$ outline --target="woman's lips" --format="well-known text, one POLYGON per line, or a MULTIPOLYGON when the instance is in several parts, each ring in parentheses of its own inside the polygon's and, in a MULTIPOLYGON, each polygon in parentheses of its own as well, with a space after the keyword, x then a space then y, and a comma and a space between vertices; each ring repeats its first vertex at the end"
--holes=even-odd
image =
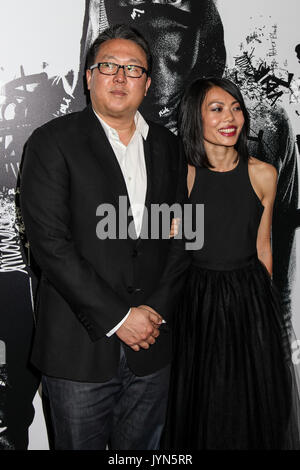
POLYGON ((235 136, 237 131, 237 127, 233 126, 229 126, 231 127, 223 128, 218 130, 221 135, 226 137, 230 137, 235 136))

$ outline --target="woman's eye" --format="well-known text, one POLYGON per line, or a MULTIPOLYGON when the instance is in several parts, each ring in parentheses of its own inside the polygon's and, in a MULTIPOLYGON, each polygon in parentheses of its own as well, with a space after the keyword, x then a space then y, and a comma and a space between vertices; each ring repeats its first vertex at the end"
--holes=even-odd
POLYGON ((214 107, 216 108, 212 108, 211 110, 217 112, 223 111, 222 110, 222 108, 218 107, 214 107))

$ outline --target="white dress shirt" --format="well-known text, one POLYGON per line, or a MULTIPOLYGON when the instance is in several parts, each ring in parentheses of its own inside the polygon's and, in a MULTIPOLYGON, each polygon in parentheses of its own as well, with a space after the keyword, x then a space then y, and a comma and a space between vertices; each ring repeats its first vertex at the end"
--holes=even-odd
MULTIPOLYGON (((112 147, 121 169, 126 185, 137 236, 139 236, 141 231, 147 187, 147 177, 144 152, 143 140, 147 138, 149 127, 141 114, 137 111, 135 117, 135 123, 136 129, 127 147, 121 141, 118 132, 101 119, 95 111, 94 111, 101 124, 108 139, 112 147)), ((130 309, 125 317, 111 330, 105 335, 109 337, 120 327, 130 314, 130 309)))
POLYGON ((137 111, 135 118, 135 123, 136 129, 127 147, 120 140, 118 132, 106 123, 97 115, 97 116, 112 147, 121 169, 126 185, 137 235, 140 236, 147 186, 147 178, 144 153, 143 139, 147 138, 149 127, 141 114, 137 111))

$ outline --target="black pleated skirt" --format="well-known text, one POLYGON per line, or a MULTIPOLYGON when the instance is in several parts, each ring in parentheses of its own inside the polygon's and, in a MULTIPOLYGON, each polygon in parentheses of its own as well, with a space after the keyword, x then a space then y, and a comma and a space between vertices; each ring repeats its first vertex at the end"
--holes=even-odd
POLYGON ((203 450, 208 449, 231 450, 254 449, 300 449, 299 424, 300 420, 299 381, 297 370, 297 355, 293 348, 297 344, 292 342, 292 328, 281 310, 279 297, 264 266, 256 259, 245 267, 228 271, 218 271, 192 267, 188 276, 182 300, 173 321, 173 357, 167 417, 161 448, 171 450, 203 450))

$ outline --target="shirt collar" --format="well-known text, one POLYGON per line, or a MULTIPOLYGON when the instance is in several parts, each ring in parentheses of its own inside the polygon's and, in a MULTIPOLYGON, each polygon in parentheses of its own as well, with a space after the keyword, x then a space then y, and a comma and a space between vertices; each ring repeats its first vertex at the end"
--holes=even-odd
MULTIPOLYGON (((136 127, 136 130, 146 141, 148 133, 149 129, 149 126, 139 111, 137 111, 134 118, 136 127)), ((112 128, 98 115, 94 109, 93 110, 96 116, 99 120, 101 124, 108 139, 112 136, 116 137, 116 134, 118 137, 118 134, 116 130, 112 128)))

